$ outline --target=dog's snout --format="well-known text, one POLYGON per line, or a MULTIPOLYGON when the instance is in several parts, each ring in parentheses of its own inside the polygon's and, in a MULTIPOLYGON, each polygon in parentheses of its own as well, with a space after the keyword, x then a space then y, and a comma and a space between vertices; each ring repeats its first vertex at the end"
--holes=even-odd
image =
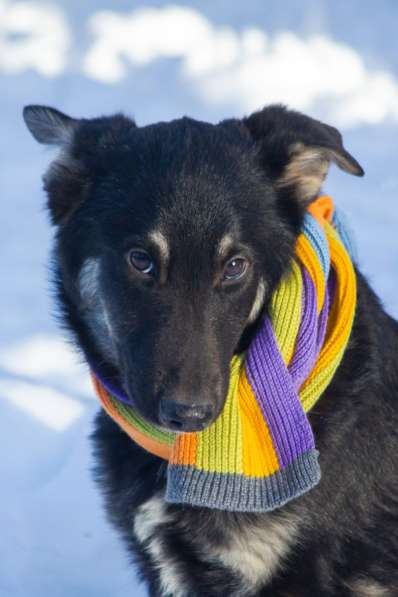
POLYGON ((209 403, 199 404, 187 404, 167 399, 161 399, 159 407, 159 416, 160 422, 168 428, 177 431, 183 431, 188 432, 197 431, 205 428, 212 418, 214 411, 213 405, 209 403))

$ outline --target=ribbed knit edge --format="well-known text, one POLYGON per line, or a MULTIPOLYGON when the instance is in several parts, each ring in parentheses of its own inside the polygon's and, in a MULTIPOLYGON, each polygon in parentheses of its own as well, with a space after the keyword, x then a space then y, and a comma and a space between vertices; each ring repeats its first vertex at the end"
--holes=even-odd
POLYGON ((251 512, 266 512, 282 506, 289 501, 300 496, 315 486, 319 482, 321 475, 318 459, 319 451, 312 449, 303 454, 299 455, 289 466, 268 477, 263 478, 251 477, 238 474, 216 473, 195 469, 194 467, 169 465, 167 488, 165 497, 167 502, 232 511, 251 512))

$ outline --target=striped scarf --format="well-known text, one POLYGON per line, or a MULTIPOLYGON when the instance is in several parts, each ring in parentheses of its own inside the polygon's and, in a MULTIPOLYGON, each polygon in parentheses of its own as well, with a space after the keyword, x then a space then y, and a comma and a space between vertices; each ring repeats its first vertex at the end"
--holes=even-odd
POLYGON ((320 478, 320 470, 312 430, 306 414, 315 404, 331 381, 345 351, 351 332, 356 307, 356 279, 353 265, 348 253, 349 243, 345 230, 340 224, 329 197, 323 196, 310 205, 306 213, 302 230, 296 242, 295 253, 289 272, 272 296, 270 308, 247 351, 234 357, 231 362, 229 390, 223 412, 205 431, 190 433, 167 432, 144 420, 129 402, 126 397, 93 374, 94 387, 104 409, 134 441, 150 452, 168 461, 167 474, 166 501, 234 511, 269 511, 304 493, 317 484, 320 478))

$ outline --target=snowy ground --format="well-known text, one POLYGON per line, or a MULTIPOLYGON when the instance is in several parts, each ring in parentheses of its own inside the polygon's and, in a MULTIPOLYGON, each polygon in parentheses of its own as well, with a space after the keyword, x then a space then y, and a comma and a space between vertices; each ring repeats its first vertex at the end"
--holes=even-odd
POLYGON ((78 116, 90 116, 121 109, 135 116, 139 124, 186 114, 211 121, 247 112, 269 101, 283 101, 342 127, 348 148, 366 169, 366 179, 358 180, 333 170, 326 188, 348 215, 357 240, 360 261, 391 314, 398 316, 398 173, 398 54, 395 40, 398 6, 391 0, 374 2, 355 0, 344 5, 323 0, 229 2, 143 2, 98 0, 95 5, 74 0, 42 3, 0 0, 0 189, 2 205, 0 247, 0 388, 1 406, 0 435, 2 439, 0 518, 0 597, 118 597, 146 595, 138 586, 120 543, 103 516, 100 500, 90 477, 91 458, 88 439, 97 405, 88 386, 87 374, 61 338, 52 317, 47 278, 47 255, 52 238, 43 206, 40 177, 51 155, 35 144, 23 127, 20 110, 25 103, 47 103, 78 116))

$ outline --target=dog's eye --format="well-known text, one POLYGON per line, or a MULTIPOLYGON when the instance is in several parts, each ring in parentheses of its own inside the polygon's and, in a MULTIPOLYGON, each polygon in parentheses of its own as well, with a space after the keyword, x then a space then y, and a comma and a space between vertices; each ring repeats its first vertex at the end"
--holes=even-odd
POLYGON ((154 264, 149 254, 145 251, 141 249, 134 249, 129 252, 128 257, 129 263, 138 271, 145 274, 149 274, 153 272, 154 268, 154 264))
POLYGON ((236 280, 241 278, 246 273, 248 266, 248 262, 245 258, 241 257, 234 257, 227 262, 225 266, 223 274, 223 278, 225 281, 232 280, 236 280))

